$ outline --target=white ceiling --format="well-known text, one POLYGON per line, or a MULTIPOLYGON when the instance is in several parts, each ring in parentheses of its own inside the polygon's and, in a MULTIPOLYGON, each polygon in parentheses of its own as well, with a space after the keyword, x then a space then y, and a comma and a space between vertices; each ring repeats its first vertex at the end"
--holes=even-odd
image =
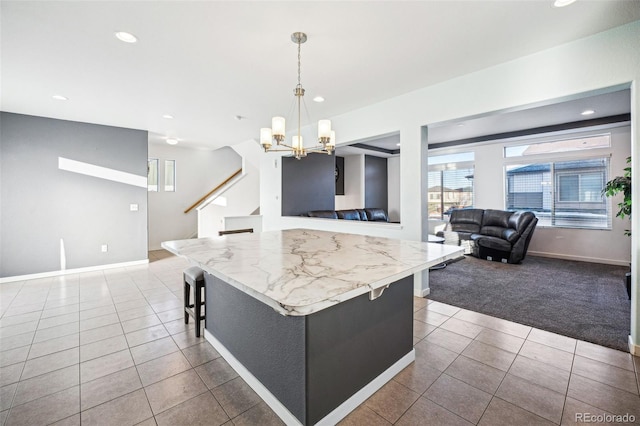
MULTIPOLYGON (((578 94, 568 100, 564 99, 551 99, 541 105, 524 105, 512 110, 498 111, 491 111, 476 117, 463 117, 445 122, 428 124, 428 144, 436 144, 446 142, 466 143, 474 142, 473 138, 488 136, 563 124, 588 121, 592 123, 596 120, 602 118, 629 114, 631 105, 629 88, 609 88, 602 93, 588 93, 578 94), (593 114, 583 116, 581 112, 592 109, 593 114)), ((399 133, 360 140, 355 142, 357 146, 339 146, 336 150, 336 155, 343 155, 365 154, 383 157, 389 157, 397 154, 401 148, 399 133), (394 152, 395 154, 376 151, 376 148, 394 152), (371 151, 366 147, 374 147, 371 151)))
POLYGON ((296 46, 289 38, 294 31, 305 31, 310 39, 302 47, 302 81, 312 119, 330 117, 388 98, 580 38, 640 19, 640 0, 617 0, 579 1, 565 8, 552 8, 552 0, 476 1, 356 1, 352 2, 178 1, 1 1, 1 65, 0 106, 3 111, 149 130, 154 141, 173 136, 188 146, 220 147, 258 137, 260 127, 269 126, 271 115, 286 115, 289 110, 296 81, 296 46), (138 44, 125 44, 114 38, 114 31, 129 31, 139 38, 138 44), (317 94, 327 98, 321 105, 310 101, 317 94), (55 101, 50 97, 55 94, 65 95, 69 101, 55 101), (174 115, 173 121, 161 117, 164 113, 174 115), (237 114, 247 119, 236 120, 237 114))
POLYGON ((481 136, 512 132, 522 130, 575 122, 585 121, 631 113, 630 90, 624 89, 605 93, 593 94, 579 94, 577 98, 569 100, 553 99, 543 105, 523 106, 515 110, 490 112, 481 116, 464 118, 444 123, 435 123, 428 126, 428 140, 430 144, 462 140, 481 136), (592 110, 594 114, 586 115, 580 114, 587 110, 592 110))

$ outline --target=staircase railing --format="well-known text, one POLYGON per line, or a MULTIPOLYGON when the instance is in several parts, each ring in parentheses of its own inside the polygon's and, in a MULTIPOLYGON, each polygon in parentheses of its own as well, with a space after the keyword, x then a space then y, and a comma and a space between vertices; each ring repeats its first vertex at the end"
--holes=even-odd
POLYGON ((183 212, 186 214, 188 213, 195 208, 228 183, 234 178, 242 173, 242 168, 234 173, 217 186, 212 190, 202 197, 192 205, 183 212))

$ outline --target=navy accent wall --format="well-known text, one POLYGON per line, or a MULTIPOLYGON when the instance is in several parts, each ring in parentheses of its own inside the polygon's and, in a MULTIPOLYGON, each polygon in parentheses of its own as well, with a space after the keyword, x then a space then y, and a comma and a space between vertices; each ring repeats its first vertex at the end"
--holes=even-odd
POLYGON ((365 155, 365 208, 381 208, 388 212, 388 187, 387 164, 387 158, 365 155))
POLYGON ((345 165, 344 157, 336 156, 335 159, 336 163, 335 172, 335 183, 336 187, 335 192, 336 195, 345 195, 345 185, 344 178, 345 174, 344 163, 345 165))
POLYGON ((0 116, 1 213, 0 228, 0 277, 7 277, 58 271, 62 269, 74 269, 147 259, 147 192, 145 188, 59 169, 59 157, 143 177, 146 183, 148 135, 146 131, 127 129, 2 112, 0 116), (139 211, 130 211, 130 204, 137 204, 139 211), (102 245, 107 245, 108 251, 102 253, 102 245))
POLYGON ((310 154, 298 161, 293 157, 282 157, 282 216, 298 216, 312 210, 335 210, 335 155, 310 154))

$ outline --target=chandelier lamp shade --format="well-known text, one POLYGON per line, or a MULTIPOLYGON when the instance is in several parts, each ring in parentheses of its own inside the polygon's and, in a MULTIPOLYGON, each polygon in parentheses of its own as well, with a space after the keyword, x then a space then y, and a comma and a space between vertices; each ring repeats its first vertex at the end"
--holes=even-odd
POLYGON ((286 121, 284 117, 278 116, 272 118, 271 128, 260 128, 260 144, 266 152, 289 152, 297 159, 304 157, 309 153, 322 153, 331 155, 335 148, 335 133, 331 127, 331 121, 326 119, 318 121, 318 144, 310 148, 305 148, 301 131, 301 111, 304 100, 305 89, 301 86, 301 63, 300 58, 301 44, 306 42, 307 38, 306 34, 302 32, 296 32, 291 35, 291 40, 298 45, 298 83, 294 90, 297 117, 297 130, 296 134, 292 136, 291 145, 285 144, 286 132, 286 121))

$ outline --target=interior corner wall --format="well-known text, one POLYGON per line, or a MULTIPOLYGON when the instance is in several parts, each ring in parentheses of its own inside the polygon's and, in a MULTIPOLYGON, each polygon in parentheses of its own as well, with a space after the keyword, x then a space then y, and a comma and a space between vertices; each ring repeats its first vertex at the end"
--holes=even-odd
MULTIPOLYGON (((161 242, 166 241, 190 238, 196 234, 198 229, 198 213, 195 208, 185 215, 185 210, 237 171, 242 168, 242 157, 230 147, 225 147, 215 150, 207 150, 178 146, 172 146, 165 143, 149 143, 149 158, 159 158, 159 191, 148 193, 149 203, 149 250, 157 250, 161 248, 161 242), (163 187, 164 177, 164 160, 175 160, 176 186, 175 192, 166 192, 163 187)), ((258 196, 254 201, 258 204, 258 196)))
POLYGON ((298 216, 312 210, 335 210, 335 156, 316 154, 311 154, 299 161, 293 157, 282 157, 282 216, 298 216))
POLYGON ((147 260, 147 188, 143 187, 59 169, 59 157, 95 166, 139 176, 146 184, 147 152, 147 132, 143 131, 2 112, 0 118, 1 206, 0 232, 2 236, 0 244, 0 277, 4 278, 136 261, 147 260), (137 211, 130 211, 130 204, 137 204, 137 211), (102 252, 102 245, 107 245, 108 251, 102 252))
POLYGON ((383 157, 365 155, 365 208, 381 208, 388 212, 388 186, 387 159, 383 157))
POLYGON ((344 156, 344 175, 345 195, 336 195, 335 200, 335 210, 360 209, 364 208, 364 155, 362 154, 344 156))
POLYGON ((391 222, 400 222, 401 210, 401 202, 400 161, 400 157, 397 156, 387 158, 387 164, 388 182, 387 186, 388 190, 388 217, 391 222))

